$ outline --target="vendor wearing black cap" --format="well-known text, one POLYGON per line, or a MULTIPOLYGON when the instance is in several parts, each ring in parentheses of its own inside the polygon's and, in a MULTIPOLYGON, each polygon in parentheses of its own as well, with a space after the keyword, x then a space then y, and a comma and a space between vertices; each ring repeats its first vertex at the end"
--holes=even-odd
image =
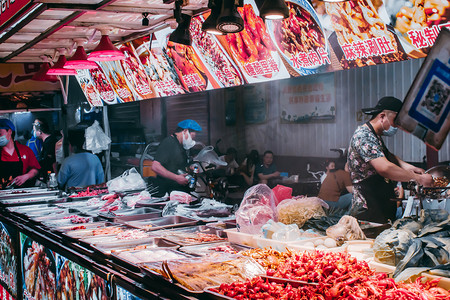
POLYGON ((169 193, 174 190, 187 191, 188 180, 186 178, 187 173, 185 173, 188 162, 186 151, 193 147, 196 144, 194 140, 196 133, 202 130, 201 126, 194 120, 187 119, 180 122, 177 128, 173 134, 165 138, 158 147, 152 166, 152 170, 158 175, 154 183, 158 188, 157 196, 163 196, 166 192, 169 193), (183 171, 183 174, 179 174, 179 170, 183 171))
POLYGON ((424 174, 424 170, 416 167, 403 161, 393 154, 389 152, 380 136, 392 136, 398 131, 393 121, 403 105, 400 100, 394 97, 382 97, 374 108, 362 109, 363 112, 372 116, 371 120, 363 125, 358 127, 351 138, 348 156, 349 168, 354 186, 354 195, 351 213, 361 220, 383 223, 395 219, 396 209, 396 202, 389 200, 395 197, 394 189, 396 185, 393 181, 405 182, 413 180, 424 186, 432 186, 432 177, 428 174, 424 174))
POLYGON ((32 185, 34 179, 38 174, 40 166, 32 150, 26 146, 14 141, 15 133, 15 127, 11 121, 7 119, 0 119, 0 147, 1 151, 0 168, 0 187, 4 188, 9 185, 23 187, 32 185))

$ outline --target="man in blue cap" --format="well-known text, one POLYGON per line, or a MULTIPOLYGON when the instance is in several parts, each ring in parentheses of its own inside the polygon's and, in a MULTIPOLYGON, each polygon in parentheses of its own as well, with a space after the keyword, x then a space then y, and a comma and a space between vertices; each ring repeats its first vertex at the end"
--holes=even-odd
POLYGON ((0 119, 0 148, 1 152, 0 161, 0 185, 2 189, 9 185, 21 187, 30 186, 33 184, 33 180, 38 174, 40 166, 32 150, 26 146, 14 141, 15 133, 15 127, 11 121, 7 119, 0 119))
POLYGON ((187 119, 178 123, 178 126, 173 134, 165 138, 160 144, 158 148, 152 165, 152 169, 157 175, 156 179, 154 183, 158 188, 157 196, 161 196, 174 190, 184 191, 188 191, 188 181, 186 178, 186 168, 188 164, 188 158, 186 152, 195 145, 194 139, 196 135, 196 132, 200 132, 202 128, 195 120, 187 119), (183 174, 178 174, 180 169, 183 174))

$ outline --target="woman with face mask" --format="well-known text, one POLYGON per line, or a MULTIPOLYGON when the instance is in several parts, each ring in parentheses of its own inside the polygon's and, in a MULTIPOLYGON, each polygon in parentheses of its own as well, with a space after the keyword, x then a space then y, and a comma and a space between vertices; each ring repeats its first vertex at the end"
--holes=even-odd
POLYGON ((0 149, 1 153, 0 160, 0 188, 4 188, 8 186, 19 187, 25 187, 32 186, 40 168, 40 166, 32 150, 26 146, 14 141, 15 133, 15 127, 11 121, 7 119, 0 119, 0 149))
POLYGON ((364 113, 372 116, 370 121, 358 127, 351 138, 347 160, 349 169, 353 183, 354 197, 350 213, 361 220, 383 223, 395 219, 396 209, 396 202, 389 200, 395 198, 396 181, 405 182, 413 180, 424 186, 431 186, 433 181, 431 175, 424 174, 424 170, 407 163, 388 151, 381 136, 393 136, 397 130, 394 120, 403 103, 395 97, 382 97, 374 108, 362 109, 364 113))
POLYGON ((155 155, 152 165, 152 169, 157 175, 156 179, 152 183, 158 187, 158 191, 155 195, 159 197, 174 190, 183 191, 188 191, 188 181, 186 178, 186 168, 188 165, 188 159, 186 151, 192 148, 196 143, 194 140, 197 132, 202 130, 201 126, 194 120, 187 119, 178 123, 178 127, 173 134, 165 138, 160 144, 155 155), (180 169, 183 174, 178 174, 180 169))

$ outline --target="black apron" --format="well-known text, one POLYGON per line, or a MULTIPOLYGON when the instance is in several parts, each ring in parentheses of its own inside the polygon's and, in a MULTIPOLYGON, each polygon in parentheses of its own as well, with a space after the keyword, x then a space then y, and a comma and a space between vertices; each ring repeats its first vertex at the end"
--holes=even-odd
POLYGON ((15 142, 14 143, 14 147, 19 159, 19 161, 15 162, 6 161, 2 161, 0 156, 0 177, 1 185, 2 189, 6 187, 6 185, 10 183, 14 178, 23 174, 23 164, 21 156, 17 146, 15 142))
MULTIPOLYGON (((389 200, 395 198, 395 191, 396 183, 377 174, 364 180, 357 184, 361 193, 366 201, 368 210, 358 214, 357 217, 360 220, 382 223, 387 223, 388 220, 395 220, 397 206, 395 201, 389 200)), ((383 152, 386 158, 391 162, 398 165, 398 162, 395 157, 389 152, 381 138, 379 138, 383 148, 383 152)), ((377 137, 378 139, 378 136, 370 123, 368 121, 366 124, 377 137)))

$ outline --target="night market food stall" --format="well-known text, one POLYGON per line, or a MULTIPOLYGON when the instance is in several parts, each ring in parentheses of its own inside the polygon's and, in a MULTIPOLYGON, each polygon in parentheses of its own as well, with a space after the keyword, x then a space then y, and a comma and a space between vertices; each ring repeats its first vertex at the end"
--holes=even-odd
MULTIPOLYGON (((413 299, 419 295, 448 299, 449 216, 442 204, 447 202, 448 169, 437 174, 435 189, 411 188, 412 199, 406 205, 412 217, 400 219, 391 225, 369 223, 349 217, 332 217, 317 198, 295 194, 285 198, 276 195, 266 186, 257 185, 242 196, 239 208, 208 198, 189 204, 151 197, 152 185, 133 190, 113 189, 109 184, 64 192, 42 188, 0 190, 2 258, 0 272, 2 296, 20 299, 103 299, 195 298, 238 299, 250 296, 295 299, 303 297, 322 299, 360 298, 413 299), (440 206, 443 210, 414 210, 417 199, 423 208, 440 206), (412 276, 413 282, 402 282, 412 276)), ((282 9, 283 20, 271 20, 268 1, 244 1, 234 8, 234 1, 122 1, 118 0, 82 4, 71 1, 2 1, 0 49, 1 59, 2 99, 9 99, 4 113, 42 110, 44 102, 34 103, 32 99, 60 89, 61 101, 52 101, 51 109, 61 110, 62 124, 70 119, 63 112, 81 96, 90 108, 101 107, 105 111, 130 107, 124 103, 153 101, 167 96, 166 115, 171 120, 171 96, 182 95, 188 101, 223 88, 244 86, 259 83, 267 90, 274 84, 287 96, 280 99, 275 122, 296 124, 335 120, 337 113, 334 71, 342 77, 358 68, 408 61, 428 56, 443 63, 443 70, 435 74, 448 87, 444 74, 448 74, 448 39, 444 39, 449 16, 449 1, 402 1, 401 6, 389 1, 347 1, 336 3, 316 1, 286 1, 287 8, 282 9), (210 15, 227 11, 235 18, 216 27, 228 34, 216 36, 205 32, 210 15), (42 81, 45 91, 31 84, 31 77, 42 81), (432 48, 442 30, 440 39, 447 43, 440 48, 432 48)), ((404 120, 404 128, 437 149, 449 149, 445 138, 448 133, 448 100, 439 99, 443 103, 432 124, 423 120, 424 116, 404 120), (433 134, 443 131, 444 137, 433 134)), ((268 119, 265 105, 250 103, 257 114, 245 116, 250 131, 268 119)), ((416 86, 425 85, 428 69, 425 62, 416 86)), ((407 98, 412 107, 419 92, 411 88, 407 98)), ((206 116, 200 125, 212 129, 206 116)), ((104 113, 103 126, 107 128, 109 115, 104 113)))

